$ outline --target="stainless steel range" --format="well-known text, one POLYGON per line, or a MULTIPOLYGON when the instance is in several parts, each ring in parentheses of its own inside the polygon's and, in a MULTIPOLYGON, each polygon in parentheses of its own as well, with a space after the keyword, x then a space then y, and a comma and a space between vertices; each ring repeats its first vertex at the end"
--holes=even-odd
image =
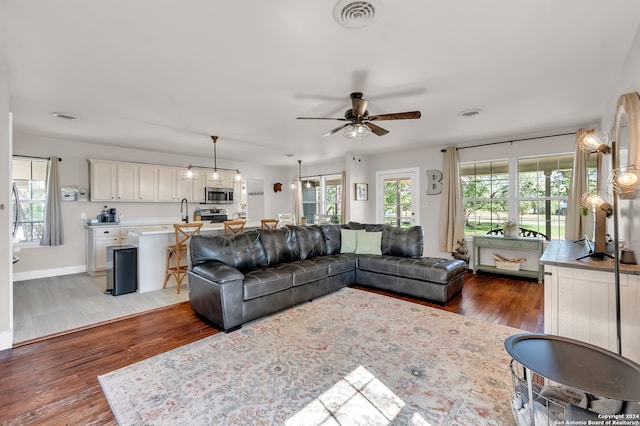
POLYGON ((227 209, 209 208, 201 209, 200 208, 201 218, 202 221, 209 221, 212 223, 220 223, 226 221, 228 217, 228 213, 227 209))

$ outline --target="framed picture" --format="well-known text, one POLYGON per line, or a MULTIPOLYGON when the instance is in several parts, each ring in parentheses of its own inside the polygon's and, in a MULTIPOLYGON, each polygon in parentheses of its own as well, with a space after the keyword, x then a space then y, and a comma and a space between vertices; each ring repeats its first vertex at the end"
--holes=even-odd
POLYGON ((368 184, 364 183, 356 183, 355 186, 355 200, 358 201, 364 201, 368 200, 368 184))

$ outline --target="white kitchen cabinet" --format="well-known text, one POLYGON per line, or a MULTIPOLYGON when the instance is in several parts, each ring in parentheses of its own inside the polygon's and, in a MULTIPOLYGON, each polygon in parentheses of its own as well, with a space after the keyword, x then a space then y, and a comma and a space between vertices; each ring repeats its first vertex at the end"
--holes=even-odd
POLYGON ((106 248, 110 246, 118 246, 122 245, 122 241, 119 227, 103 226, 99 226, 86 229, 86 252, 87 272, 91 275, 96 275, 106 270, 106 248))
POLYGON ((91 180, 91 201, 119 201, 123 202, 157 201, 158 197, 158 166, 135 163, 106 161, 104 160, 90 160, 91 180))
POLYGON ((121 164, 117 164, 117 201, 138 201, 138 166, 134 164, 119 163, 121 164))
POLYGON ((179 200, 177 197, 177 169, 172 167, 159 167, 158 174, 158 180, 159 184, 158 189, 158 201, 175 201, 179 200))
POLYGON ((142 165, 138 167, 138 190, 137 195, 139 201, 158 201, 158 188, 159 190, 158 177, 159 170, 158 166, 142 165))
POLYGON ((117 163, 112 162, 90 161, 91 189, 90 193, 92 201, 113 201, 117 199, 117 163))

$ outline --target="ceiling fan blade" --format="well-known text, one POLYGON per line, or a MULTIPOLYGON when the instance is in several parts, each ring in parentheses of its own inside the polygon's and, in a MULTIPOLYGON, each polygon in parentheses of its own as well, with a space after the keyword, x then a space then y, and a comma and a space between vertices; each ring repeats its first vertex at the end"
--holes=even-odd
POLYGON ((382 136, 387 134, 389 131, 378 126, 372 123, 368 122, 367 121, 366 126, 369 127, 372 132, 378 136, 382 136))
POLYGON ((366 99, 358 98, 353 98, 352 101, 353 106, 352 107, 352 111, 354 116, 359 117, 363 117, 366 111, 368 106, 368 102, 366 99))
POLYGON ((331 130, 322 135, 322 137, 330 136, 331 135, 336 133, 350 125, 351 125, 351 123, 347 123, 331 130))
POLYGON ((420 119, 421 115, 420 111, 412 111, 409 112, 385 114, 370 116, 368 120, 389 120, 410 119, 420 119))
POLYGON ((315 117, 297 117, 297 119, 317 120, 333 120, 344 121, 348 121, 347 119, 343 118, 333 118, 315 117))

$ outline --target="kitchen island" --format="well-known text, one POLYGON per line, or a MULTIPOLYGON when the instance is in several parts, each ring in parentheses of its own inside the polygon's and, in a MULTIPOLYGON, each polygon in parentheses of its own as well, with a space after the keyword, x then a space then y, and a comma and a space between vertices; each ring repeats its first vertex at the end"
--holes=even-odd
MULTIPOLYGON (((175 244, 175 233, 173 225, 169 225, 147 226, 136 229, 128 229, 128 244, 136 246, 138 254, 138 292, 142 293, 155 290, 162 289, 165 277, 166 267, 166 250, 169 245, 175 244)), ((221 223, 207 223, 205 222, 200 232, 202 234, 211 234, 222 233, 225 226, 221 223)), ((258 221, 247 220, 244 230, 260 228, 262 222, 258 221)), ((175 280, 171 279, 166 286, 177 286, 175 280)))

